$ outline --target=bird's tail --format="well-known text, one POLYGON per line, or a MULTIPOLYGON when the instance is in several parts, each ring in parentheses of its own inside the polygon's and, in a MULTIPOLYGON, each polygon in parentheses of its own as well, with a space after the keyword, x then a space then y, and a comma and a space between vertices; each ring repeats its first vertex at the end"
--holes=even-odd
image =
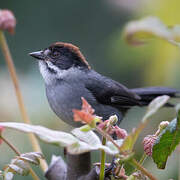
MULTIPOLYGON (((147 87, 143 88, 139 88, 131 89, 131 91, 135 93, 141 97, 140 103, 144 106, 144 105, 148 105, 153 99, 159 96, 166 95, 170 96, 171 97, 176 97, 174 98, 179 97, 180 99, 180 91, 172 88, 164 87, 147 87)), ((174 106, 173 104, 169 103, 167 103, 166 106, 172 106, 170 107, 174 106)))

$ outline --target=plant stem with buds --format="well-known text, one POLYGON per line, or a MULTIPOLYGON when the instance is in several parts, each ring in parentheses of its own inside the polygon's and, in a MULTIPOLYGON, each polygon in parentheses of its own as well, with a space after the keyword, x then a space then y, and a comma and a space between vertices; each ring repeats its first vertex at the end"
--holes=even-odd
MULTIPOLYGON (((157 180, 151 173, 146 170, 148 169, 146 169, 133 158, 130 162, 132 164, 144 174, 150 178, 152 180, 157 180)), ((121 152, 121 149, 117 143, 113 140, 111 136, 110 136, 105 132, 99 128, 97 127, 95 127, 96 131, 99 133, 108 140, 112 142, 118 149, 121 154, 123 154, 123 152, 121 152)))
POLYGON ((111 141, 120 151, 120 149, 119 145, 115 142, 111 136, 108 135, 110 134, 108 134, 99 128, 97 127, 95 127, 95 130, 104 137, 108 140, 111 141))
MULTIPOLYGON (((17 98, 19 106, 20 111, 24 122, 28 124, 32 124, 31 123, 27 114, 21 93, 19 86, 18 80, 12 57, 11 56, 6 39, 2 31, 0 31, 0 45, 8 67, 10 74, 11 77, 14 85, 17 98)), ((32 144, 33 150, 37 152, 42 152, 38 142, 35 136, 36 135, 34 135, 30 133, 29 136, 29 138, 32 144)), ((40 165, 41 165, 42 170, 45 172, 48 168, 48 166, 45 160, 42 160, 40 165)))
MULTIPOLYGON (((105 166, 106 154, 104 150, 101 150, 101 159, 100 172, 99 180, 104 180, 105 170, 105 166)), ((105 145, 106 143, 106 139, 104 136, 102 139, 102 145, 105 145)))

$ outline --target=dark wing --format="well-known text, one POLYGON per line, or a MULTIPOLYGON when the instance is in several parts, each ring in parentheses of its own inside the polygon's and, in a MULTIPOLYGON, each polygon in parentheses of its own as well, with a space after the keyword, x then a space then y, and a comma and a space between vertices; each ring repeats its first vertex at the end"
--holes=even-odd
POLYGON ((87 77, 88 78, 86 82, 85 83, 86 88, 91 92, 99 103, 104 104, 117 106, 117 105, 121 107, 129 107, 137 105, 140 105, 140 101, 138 100, 142 99, 138 95, 119 83, 109 78, 103 76, 92 70, 91 70, 87 77))

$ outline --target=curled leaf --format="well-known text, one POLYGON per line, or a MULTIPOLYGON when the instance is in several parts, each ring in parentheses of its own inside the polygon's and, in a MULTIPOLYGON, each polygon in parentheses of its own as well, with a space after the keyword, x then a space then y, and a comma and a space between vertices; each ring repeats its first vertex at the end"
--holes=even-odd
POLYGON ((4 168, 6 172, 10 172, 14 174, 18 174, 23 176, 27 176, 29 173, 29 168, 28 164, 24 162, 24 161, 17 158, 13 159, 12 159, 10 164, 9 164, 4 168))
POLYGON ((14 174, 18 174, 23 176, 27 176, 29 173, 29 164, 27 163, 36 164, 34 165, 39 165, 39 159, 42 159, 43 157, 44 156, 40 153, 36 152, 31 152, 23 154, 22 154, 19 156, 18 156, 11 160, 11 163, 7 165, 4 169, 6 173, 10 172, 14 174))
POLYGON ((43 153, 37 152, 31 152, 22 154, 21 155, 19 158, 24 161, 37 165, 41 164, 40 163, 40 159, 43 159, 44 158, 42 154, 43 153))
POLYGON ((124 35, 128 43, 132 45, 139 45, 143 44, 148 40, 153 38, 157 38, 162 39, 174 44, 178 42, 180 42, 180 25, 173 26, 169 27, 164 24, 161 21, 161 20, 156 17, 151 16, 142 19, 129 22, 126 26, 124 30, 124 35))
POLYGON ((17 162, 18 164, 19 165, 14 164, 9 164, 8 167, 8 172, 10 172, 14 174, 18 174, 23 176, 27 176, 29 173, 29 168, 28 167, 24 167, 26 166, 22 160, 21 167, 19 166, 20 165, 20 161, 17 162))
POLYGON ((144 122, 154 114, 163 106, 166 104, 170 97, 166 95, 162 95, 164 96, 160 96, 156 98, 152 101, 151 102, 148 106, 147 111, 145 115, 146 116, 144 116, 142 121, 144 122))

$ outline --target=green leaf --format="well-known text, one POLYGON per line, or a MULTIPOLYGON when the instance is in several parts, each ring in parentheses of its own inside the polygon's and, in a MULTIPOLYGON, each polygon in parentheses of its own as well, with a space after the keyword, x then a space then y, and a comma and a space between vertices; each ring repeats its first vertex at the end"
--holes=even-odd
POLYGON ((137 139, 139 136, 139 135, 144 128, 148 122, 148 119, 158 111, 162 106, 166 104, 169 99, 169 96, 163 95, 164 96, 160 96, 156 98, 148 105, 146 114, 144 116, 142 119, 142 121, 139 125, 138 128, 132 130, 132 131, 125 139, 121 147, 120 146, 121 151, 132 151, 135 143, 137 139))
POLYGON ((98 150, 102 149, 107 153, 111 155, 113 155, 118 154, 118 150, 116 147, 112 147, 115 145, 108 146, 102 145, 100 140, 98 136, 92 131, 82 132, 81 128, 77 128, 72 131, 73 135, 72 134, 59 131, 51 130, 47 128, 40 126, 29 125, 27 124, 22 123, 2 122, 0 125, 8 128, 12 128, 21 131, 29 133, 33 133, 42 140, 46 142, 46 143, 50 143, 56 145, 64 147, 67 147, 68 152, 72 154, 78 154, 94 150, 98 150))
POLYGON ((177 119, 175 119, 169 123, 169 124, 160 134, 155 142, 154 147, 153 145, 153 150, 152 157, 154 161, 157 165, 158 168, 163 169, 165 168, 166 164, 168 158, 175 149, 178 144, 179 144, 180 140, 180 112, 179 110, 177 119))
POLYGON ((162 39, 167 41, 175 45, 178 45, 178 42, 180 42, 180 26, 178 25, 169 27, 164 24, 161 21, 161 20, 156 17, 151 16, 138 20, 129 22, 125 27, 124 31, 124 35, 128 43, 132 45, 139 45, 144 44, 144 42, 150 39, 155 38, 162 39))
POLYGON ((91 128, 88 124, 83 126, 79 128, 82 130, 80 131, 86 132, 92 130, 92 126, 91 128))

